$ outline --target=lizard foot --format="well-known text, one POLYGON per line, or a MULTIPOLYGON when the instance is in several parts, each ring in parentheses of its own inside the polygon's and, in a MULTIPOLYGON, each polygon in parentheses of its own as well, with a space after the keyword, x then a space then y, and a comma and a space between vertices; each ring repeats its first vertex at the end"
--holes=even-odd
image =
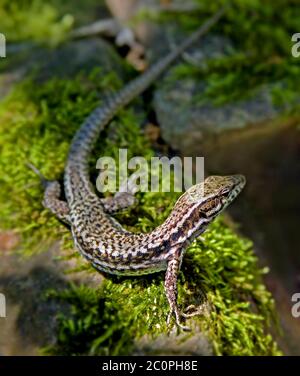
POLYGON ((183 316, 183 314, 179 314, 178 310, 173 310, 171 309, 168 315, 167 322, 167 326, 170 327, 171 319, 173 315, 174 314, 175 314, 176 322, 177 327, 178 327, 184 331, 191 331, 191 329, 187 326, 183 325, 180 321, 180 316, 183 316))
POLYGON ((186 311, 181 314, 184 318, 190 318, 195 316, 202 315, 204 311, 204 307, 203 306, 199 306, 197 307, 194 305, 190 305, 184 310, 186 311), (193 310, 192 312, 187 312, 190 311, 193 310))

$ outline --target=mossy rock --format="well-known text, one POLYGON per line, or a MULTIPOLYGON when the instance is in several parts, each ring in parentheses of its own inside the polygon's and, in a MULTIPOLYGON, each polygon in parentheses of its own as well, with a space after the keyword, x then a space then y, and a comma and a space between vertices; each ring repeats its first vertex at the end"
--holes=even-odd
MULTIPOLYGON (((54 69, 48 75, 40 74, 41 70, 16 85, 0 105, 0 117, 1 177, 0 228, 4 230, 14 229, 21 240, 16 250, 21 257, 34 257, 38 253, 47 250, 53 243, 60 241, 61 249, 73 249, 69 231, 42 207, 43 190, 36 176, 26 166, 27 160, 37 166, 47 178, 61 180, 66 157, 71 140, 79 125, 95 106, 103 102, 103 98, 123 86, 123 77, 102 67, 92 68, 87 60, 87 69, 81 64, 73 71, 69 65, 66 70, 69 74, 62 74, 54 69)), ((270 331, 274 316, 274 301, 261 280, 266 269, 260 269, 250 241, 239 236, 223 217, 212 224, 202 239, 196 240, 187 251, 179 278, 179 303, 182 308, 192 303, 203 308, 203 314, 187 321, 193 329, 191 333, 178 336, 174 327, 170 348, 181 348, 175 343, 188 341, 202 343, 195 351, 202 354, 214 353, 219 355, 280 355, 279 351, 270 331)), ((169 309, 165 296, 163 284, 164 276, 160 274, 136 278, 121 278, 107 277, 98 288, 87 283, 71 284, 62 292, 48 291, 49 304, 61 300, 69 306, 71 313, 59 316, 56 343, 43 350, 49 354, 71 355, 76 354, 133 354, 139 351, 143 339, 147 338, 148 348, 143 348, 144 353, 153 353, 152 338, 154 342, 167 335, 166 317, 169 309)), ((101 137, 91 160, 91 166, 95 166, 96 159, 101 155, 117 157, 119 148, 127 148, 130 156, 139 155, 149 159, 154 153, 140 127, 147 117, 142 99, 137 99, 128 109, 121 111, 101 137)), ((138 195, 139 205, 118 215, 118 220, 131 231, 149 231, 161 223, 166 218, 178 196, 177 193, 166 194, 146 193, 138 195)), ((77 251, 69 251, 67 258, 74 259, 78 271, 86 270, 86 274, 97 273, 82 263, 77 251)), ((188 345, 178 353, 189 353, 193 351, 188 345)), ((128 70, 123 65, 124 73, 128 76, 128 70)))
MULTIPOLYGON (((300 18, 295 15, 299 12, 293 1, 262 2, 250 0, 221 1, 216 3, 198 0, 192 3, 199 6, 191 13, 181 14, 169 12, 157 14, 141 14, 141 19, 151 17, 160 23, 160 30, 150 46, 150 51, 156 51, 157 39, 162 40, 162 50, 171 42, 175 45, 184 38, 191 26, 205 20, 207 13, 212 13, 223 3, 229 5, 223 17, 213 29, 212 34, 205 37, 189 50, 189 55, 175 65, 169 72, 165 79, 161 81, 154 95, 154 105, 165 140, 176 150, 189 155, 205 155, 209 161, 215 157, 211 151, 216 145, 222 149, 232 134, 240 134, 241 141, 246 133, 256 133, 258 140, 264 129, 266 134, 270 134, 270 127, 277 131, 275 127, 283 116, 297 114, 300 101, 298 88, 300 73, 299 59, 295 59, 291 53, 291 36, 300 26, 300 18)), ((230 153, 231 144, 222 154, 230 153)))

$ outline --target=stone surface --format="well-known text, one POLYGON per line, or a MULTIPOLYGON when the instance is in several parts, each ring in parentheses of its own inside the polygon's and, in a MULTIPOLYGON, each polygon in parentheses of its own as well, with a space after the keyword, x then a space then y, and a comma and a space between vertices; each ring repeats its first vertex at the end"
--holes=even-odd
POLYGON ((173 331, 171 334, 167 335, 163 334, 159 335, 156 339, 152 339, 147 336, 142 337, 139 341, 136 342, 136 350, 133 355, 140 355, 145 356, 149 355, 156 356, 154 355, 168 356, 172 355, 174 356, 178 355, 183 356, 210 356, 214 354, 213 351, 212 346, 209 342, 206 336, 196 328, 195 328, 192 335, 190 334, 182 333, 178 335, 173 331))
POLYGON ((70 282, 78 284, 83 283, 90 286, 99 286, 103 277, 96 273, 81 272, 65 274, 66 270, 71 270, 75 265, 74 258, 67 261, 58 261, 62 254, 59 244, 54 244, 49 251, 33 256, 26 260, 14 252, 1 252, 0 257, 0 292, 6 296, 6 318, 0 318, 0 355, 38 355, 41 347, 54 344, 56 340, 57 318, 59 314, 68 314, 69 308, 67 303, 53 299, 46 298, 46 294, 51 290, 59 291, 68 287, 70 282))
POLYGON ((112 71, 116 72, 121 76, 123 72, 122 60, 111 45, 107 42, 99 38, 91 38, 87 40, 81 40, 68 42, 55 49, 49 49, 31 45, 25 46, 19 52, 13 53, 5 59, 0 61, 0 99, 7 95, 14 85, 34 72, 38 71, 38 78, 43 81, 55 76, 58 77, 67 77, 72 78, 77 73, 81 71, 89 72, 95 67, 103 68, 107 72, 112 71))
POLYGON ((99 38, 90 38, 92 39, 75 41, 67 43, 53 51, 49 50, 42 60, 41 69, 41 73, 45 79, 55 76, 70 77, 72 78, 77 73, 83 70, 86 72, 90 72, 95 67, 103 68, 106 72, 113 71, 122 74, 122 61, 112 46, 105 41, 99 38))
MULTIPOLYGON (((154 107, 164 140, 174 148, 184 154, 202 156, 203 151, 209 146, 211 142, 215 143, 216 138, 230 132, 244 130, 275 119, 281 111, 272 103, 271 86, 264 86, 258 89, 248 98, 243 100, 232 102, 219 106, 214 105, 213 100, 206 100, 202 103, 193 99, 203 97, 207 86, 205 80, 196 80, 192 77, 174 81, 170 80, 167 76, 156 89, 154 95, 154 107)), ((205 66, 205 60, 224 55, 232 48, 227 39, 216 37, 204 38, 202 45, 195 48, 187 58, 193 60, 193 64, 205 66)))
POLYGON ((221 107, 216 107, 212 104, 195 106, 191 105, 192 100, 194 95, 199 95, 205 91, 201 83, 197 84, 192 80, 187 80, 176 84, 176 89, 175 87, 167 92, 163 88, 156 90, 154 104, 159 122, 161 126, 163 139, 175 149, 179 150, 185 154, 199 155, 201 151, 201 145, 212 140, 216 135, 233 130, 240 130, 264 122, 274 119, 278 112, 272 104, 270 93, 267 88, 260 91, 253 97, 248 100, 232 104, 227 104, 221 107))

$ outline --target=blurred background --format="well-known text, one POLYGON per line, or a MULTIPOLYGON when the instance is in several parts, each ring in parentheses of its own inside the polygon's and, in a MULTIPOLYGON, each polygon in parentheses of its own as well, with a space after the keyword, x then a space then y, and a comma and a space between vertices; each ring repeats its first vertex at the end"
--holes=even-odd
MULTIPOLYGON (((143 71, 163 54, 174 46, 225 3, 231 5, 223 18, 206 37, 187 52, 183 57, 156 86, 145 94, 148 114, 145 129, 156 152, 184 156, 205 156, 206 174, 243 173, 247 178, 248 183, 244 195, 228 210, 239 226, 238 231, 252 240, 261 264, 271 270, 265 277, 265 282, 274 295, 283 331, 279 343, 285 353, 300 355, 300 320, 291 316, 292 295, 300 291, 300 238, 299 234, 300 204, 299 196, 300 178, 300 125, 299 121, 300 85, 300 59, 292 56, 292 35, 300 31, 300 8, 297 0, 234 0, 230 1, 180 0, 68 0, 64 1, 52 0, 0 0, 0 32, 6 36, 6 59, 0 59, 0 99, 6 96, 14 85, 32 73, 38 64, 45 63, 43 78, 49 74, 49 66, 62 74, 71 74, 84 62, 108 64, 112 70, 120 69, 118 60, 113 63, 107 58, 108 51, 97 47, 95 40, 105 40, 126 63, 126 77, 130 78, 143 71), (71 41, 78 41, 80 49, 75 60, 70 61, 68 52, 61 52, 60 48, 71 41)), ((12 249, 17 241, 13 232, 3 231, 0 235, 0 248, 6 250, 12 249)))

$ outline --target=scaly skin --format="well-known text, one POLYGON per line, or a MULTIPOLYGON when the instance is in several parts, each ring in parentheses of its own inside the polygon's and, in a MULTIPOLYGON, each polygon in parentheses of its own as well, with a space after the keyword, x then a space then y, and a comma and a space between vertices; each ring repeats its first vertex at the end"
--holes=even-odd
POLYGON ((157 63, 145 73, 130 83, 103 107, 96 108, 77 131, 71 145, 64 176, 64 188, 67 201, 63 203, 60 199, 60 188, 57 182, 47 182, 44 201, 44 205, 61 219, 70 225, 75 244, 84 257, 89 260, 97 270, 107 273, 121 275, 142 275, 166 270, 165 285, 166 295, 171 308, 168 322, 174 312, 177 325, 184 329, 189 329, 180 323, 180 315, 177 305, 177 278, 184 252, 189 244, 206 229, 208 225, 224 208, 228 206, 242 189, 245 184, 245 178, 240 175, 221 177, 215 176, 207 178, 204 183, 198 184, 192 187, 180 197, 166 221, 151 232, 138 234, 129 232, 122 227, 109 213, 119 207, 127 206, 121 199, 125 198, 130 204, 130 196, 124 197, 120 194, 116 196, 112 203, 99 199, 91 185, 88 173, 88 159, 99 134, 115 115, 121 109, 142 92, 179 56, 211 27, 221 16, 224 11, 220 11, 182 44, 157 63))

